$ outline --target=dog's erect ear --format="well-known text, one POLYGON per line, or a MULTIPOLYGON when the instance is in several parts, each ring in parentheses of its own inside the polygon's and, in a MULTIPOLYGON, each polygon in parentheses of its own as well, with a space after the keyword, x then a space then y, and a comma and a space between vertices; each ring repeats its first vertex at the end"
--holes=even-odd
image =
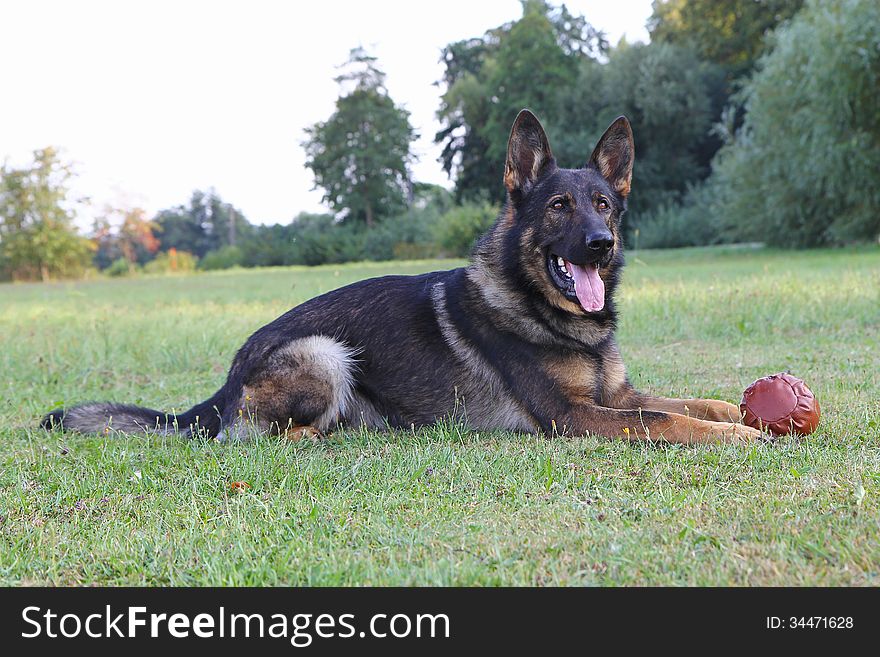
POLYGON ((547 168, 552 167, 554 163, 553 157, 545 131, 534 114, 527 109, 523 109, 519 113, 513 125, 509 140, 504 176, 505 187, 511 195, 519 195, 526 192, 547 168))
POLYGON ((634 142, 632 130, 628 119, 624 116, 619 116, 609 127, 599 141, 594 150, 588 164, 596 168, 618 193, 625 197, 629 194, 631 185, 634 156, 634 142))

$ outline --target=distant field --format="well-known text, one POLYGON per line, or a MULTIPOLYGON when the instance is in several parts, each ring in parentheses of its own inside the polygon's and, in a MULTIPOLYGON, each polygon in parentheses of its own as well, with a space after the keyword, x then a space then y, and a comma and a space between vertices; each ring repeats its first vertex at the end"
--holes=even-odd
POLYGON ((449 424, 414 433, 337 432, 325 444, 288 444, 268 439, 223 445, 156 436, 69 437, 34 429, 39 416, 52 407, 87 400, 116 400, 181 411, 219 388, 234 352, 251 332, 298 302, 361 278, 389 273, 415 273, 457 265, 446 261, 249 270, 183 276, 0 287, 0 584, 115 585, 880 585, 880 249, 871 248, 791 253, 729 248, 631 253, 622 289, 620 341, 633 383, 650 392, 679 396, 708 396, 738 402, 744 387, 759 376, 787 369, 808 381, 822 405, 823 421, 816 435, 754 446, 668 447, 610 441, 593 437, 554 440, 510 433, 469 433, 449 424), (250 484, 244 493, 229 490, 233 480, 250 484))

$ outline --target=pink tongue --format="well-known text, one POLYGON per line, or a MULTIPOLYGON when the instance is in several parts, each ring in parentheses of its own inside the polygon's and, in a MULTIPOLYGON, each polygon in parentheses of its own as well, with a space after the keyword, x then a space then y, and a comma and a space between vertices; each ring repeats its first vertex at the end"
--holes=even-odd
POLYGON ((601 311, 604 306, 605 286, 599 275, 597 267, 593 265, 581 266, 565 261, 566 267, 573 277, 575 284, 575 292, 583 309, 589 312, 601 311))

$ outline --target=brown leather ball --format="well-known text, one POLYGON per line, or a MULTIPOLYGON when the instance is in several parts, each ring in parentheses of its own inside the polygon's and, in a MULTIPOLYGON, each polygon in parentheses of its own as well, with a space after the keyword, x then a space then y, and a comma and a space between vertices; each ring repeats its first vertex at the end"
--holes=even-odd
POLYGON ((758 379, 745 389, 740 406, 744 424, 778 435, 791 433, 805 435, 812 433, 818 425, 820 418, 820 408, 817 400, 804 381, 787 373, 780 373, 758 379))

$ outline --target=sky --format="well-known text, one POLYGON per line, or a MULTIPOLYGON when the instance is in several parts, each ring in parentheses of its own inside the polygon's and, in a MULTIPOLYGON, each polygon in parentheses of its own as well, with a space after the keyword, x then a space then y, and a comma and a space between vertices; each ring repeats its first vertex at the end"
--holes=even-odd
MULTIPOLYGON (((17 167, 28 163, 33 150, 51 145, 61 149, 63 158, 76 164, 75 194, 91 198, 92 214, 107 205, 145 208, 149 213, 187 202, 192 190, 214 187, 223 199, 241 209, 252 223, 288 223, 299 212, 327 211, 304 163, 303 128, 331 116, 340 89, 333 79, 353 47, 362 46, 378 59, 390 96, 411 113, 410 120, 420 137, 414 144, 413 179, 452 187, 437 160, 440 150, 432 141, 439 127, 435 116, 443 89, 433 83, 441 78, 440 50, 450 42, 472 37, 521 16, 520 0, 360 0, 252 0, 98 1, 0 0, 0 160, 17 167)), ((645 23, 651 12, 651 0, 568 0, 567 7, 604 31, 613 45, 624 35, 628 41, 649 41, 645 23)), ((80 221, 85 227, 92 222, 85 215, 80 221)))

